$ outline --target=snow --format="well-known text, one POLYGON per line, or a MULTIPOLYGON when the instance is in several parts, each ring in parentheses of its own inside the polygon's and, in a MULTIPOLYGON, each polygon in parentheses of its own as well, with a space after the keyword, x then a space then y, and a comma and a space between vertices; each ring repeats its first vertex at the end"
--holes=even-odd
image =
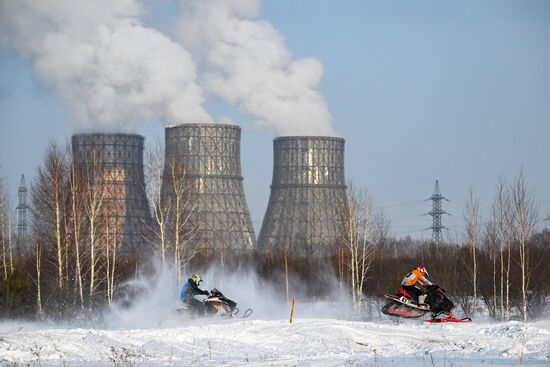
POLYGON ((503 323, 475 322, 464 324, 430 324, 415 320, 407 320, 398 324, 387 318, 371 322, 330 319, 302 318, 289 323, 288 319, 271 320, 251 319, 223 319, 190 320, 183 318, 170 320, 171 327, 161 326, 142 329, 77 328, 34 323, 4 323, 0 325, 0 364, 19 364, 87 366, 190 366, 213 365, 236 366, 244 365, 265 366, 352 366, 356 365, 389 366, 399 365, 416 366, 507 366, 520 364, 550 366, 550 320, 524 324, 516 321, 503 323))
POLYGON ((550 367, 550 318, 525 324, 517 321, 495 322, 478 316, 472 323, 429 324, 420 320, 398 320, 379 313, 384 301, 377 298, 367 300, 361 318, 345 300, 350 298, 335 285, 334 293, 326 300, 313 301, 296 293, 296 305, 293 322, 289 324, 290 306, 251 271, 220 274, 213 270, 205 272, 206 289, 217 287, 228 297, 238 302, 242 311, 251 306, 255 312, 247 319, 224 319, 215 317, 199 319, 188 318, 176 312, 181 285, 174 281, 174 272, 163 268, 154 277, 134 280, 125 285, 139 291, 140 297, 129 306, 113 305, 111 309, 92 320, 65 322, 0 322, 0 366, 34 365, 39 366, 275 366, 405 366, 409 367, 432 366, 458 367, 467 366, 509 366, 518 364, 550 367))

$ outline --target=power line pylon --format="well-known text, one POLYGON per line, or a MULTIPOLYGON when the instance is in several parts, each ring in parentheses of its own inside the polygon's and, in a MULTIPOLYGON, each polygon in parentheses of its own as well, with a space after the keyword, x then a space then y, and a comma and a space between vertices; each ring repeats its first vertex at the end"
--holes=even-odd
POLYGON ((431 200, 433 204, 433 207, 431 211, 426 214, 432 216, 433 220, 433 225, 427 229, 432 229, 432 242, 436 245, 440 245, 443 239, 442 230, 447 228, 442 225, 442 215, 449 214, 442 209, 442 200, 450 201, 441 194, 439 184, 437 179, 435 182, 434 192, 432 196, 425 200, 431 200))
POLYGON ((18 191, 18 205, 16 208, 18 216, 17 233, 17 237, 19 241, 26 241, 28 232, 27 215, 28 208, 27 201, 27 190, 24 176, 22 174, 18 191))

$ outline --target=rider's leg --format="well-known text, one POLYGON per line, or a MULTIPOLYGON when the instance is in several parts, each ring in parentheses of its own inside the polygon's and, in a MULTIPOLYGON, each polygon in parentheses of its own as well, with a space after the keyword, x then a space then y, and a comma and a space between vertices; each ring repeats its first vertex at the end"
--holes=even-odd
POLYGON ((419 306, 421 304, 425 304, 425 301, 427 297, 427 294, 421 294, 418 298, 418 302, 419 306))
POLYGON ((418 297, 422 294, 421 290, 414 286, 403 286, 403 288, 411 297, 413 302, 417 303, 418 305, 418 297))
POLYGON ((191 308, 199 313, 203 313, 204 311, 203 303, 200 301, 192 297, 189 300, 189 305, 191 308))
POLYGON ((418 296, 418 306, 421 307, 425 308, 429 308, 429 305, 425 303, 426 297, 427 299, 427 294, 424 293, 418 296))

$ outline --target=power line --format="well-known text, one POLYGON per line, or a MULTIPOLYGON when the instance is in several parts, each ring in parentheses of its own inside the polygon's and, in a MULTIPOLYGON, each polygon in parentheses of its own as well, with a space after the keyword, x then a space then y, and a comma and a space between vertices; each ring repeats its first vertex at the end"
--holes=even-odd
POLYGON ((416 204, 423 203, 426 201, 424 200, 419 200, 415 201, 401 203, 393 204, 382 206, 375 206, 374 209, 385 209, 399 207, 407 206, 416 204))

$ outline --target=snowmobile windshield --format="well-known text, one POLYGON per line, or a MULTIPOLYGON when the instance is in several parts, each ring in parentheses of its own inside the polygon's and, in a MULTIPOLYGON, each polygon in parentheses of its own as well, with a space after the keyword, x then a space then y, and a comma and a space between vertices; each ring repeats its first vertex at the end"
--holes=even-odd
POLYGON ((215 296, 219 296, 223 297, 223 296, 222 292, 221 292, 215 288, 210 291, 211 295, 215 296))

